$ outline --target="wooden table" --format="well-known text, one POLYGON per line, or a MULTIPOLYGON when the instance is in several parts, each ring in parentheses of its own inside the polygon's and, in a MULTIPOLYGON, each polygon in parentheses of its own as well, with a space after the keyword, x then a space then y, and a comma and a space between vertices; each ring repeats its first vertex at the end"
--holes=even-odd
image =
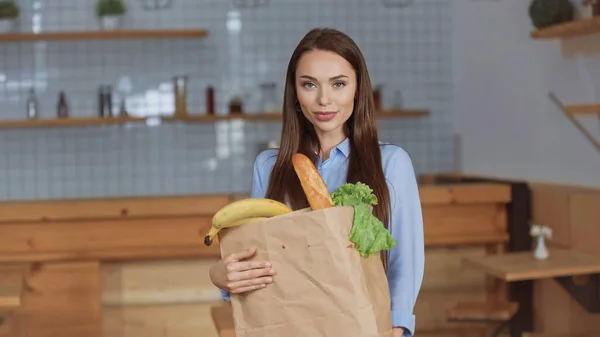
POLYGON ((508 282, 552 278, 569 276, 588 275, 600 273, 600 256, 566 249, 550 248, 550 257, 546 260, 536 260, 531 252, 507 253, 503 254, 463 258, 463 265, 477 268, 488 274, 508 282))
POLYGON ((464 266, 478 269, 489 275, 508 282, 517 282, 547 279, 554 279, 584 308, 589 312, 600 313, 600 256, 569 249, 550 248, 550 257, 546 260, 536 260, 533 256, 533 252, 519 252, 477 257, 465 257, 462 261, 464 266))

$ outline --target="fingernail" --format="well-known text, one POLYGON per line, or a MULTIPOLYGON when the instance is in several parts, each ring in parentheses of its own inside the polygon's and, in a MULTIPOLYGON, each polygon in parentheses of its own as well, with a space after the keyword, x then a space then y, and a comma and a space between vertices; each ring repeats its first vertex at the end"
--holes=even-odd
POLYGON ((265 267, 269 267, 272 265, 268 262, 266 262, 265 265, 265 267))
POLYGON ((272 278, 267 278, 266 281, 267 283, 271 283, 272 282, 272 278))
POLYGON ((274 268, 273 270, 272 268, 269 272, 270 274, 274 274, 275 272, 274 268))
POLYGON ((248 251, 250 252, 254 251, 254 248, 249 248, 248 251))

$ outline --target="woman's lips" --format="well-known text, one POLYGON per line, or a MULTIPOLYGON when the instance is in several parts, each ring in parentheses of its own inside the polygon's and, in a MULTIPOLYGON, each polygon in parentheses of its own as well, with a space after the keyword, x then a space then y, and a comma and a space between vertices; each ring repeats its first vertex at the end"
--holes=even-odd
POLYGON ((332 120, 335 116, 337 112, 333 111, 327 111, 323 112, 316 112, 315 115, 317 120, 320 121, 328 121, 332 120))

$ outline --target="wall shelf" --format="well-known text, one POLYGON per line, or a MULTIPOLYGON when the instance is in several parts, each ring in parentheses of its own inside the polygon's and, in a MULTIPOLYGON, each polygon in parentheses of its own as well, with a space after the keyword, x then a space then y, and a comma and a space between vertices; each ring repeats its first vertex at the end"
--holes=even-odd
MULTIPOLYGON (((111 125, 122 125, 134 123, 138 123, 143 124, 153 119, 160 119, 161 123, 184 123, 188 124, 197 123, 209 123, 213 122, 235 120, 258 121, 280 121, 282 115, 277 113, 271 114, 248 114, 213 116, 201 115, 189 115, 185 117, 153 117, 145 118, 123 117, 106 118, 94 117, 81 117, 46 119, 38 119, 30 120, 26 119, 8 120, 4 120, 0 121, 0 129, 17 129, 40 128, 64 128, 111 125)), ((377 119, 410 118, 423 117, 429 115, 429 110, 385 110, 377 114, 377 119)))
POLYGON ((579 104, 577 105, 567 105, 566 104, 565 109, 568 113, 576 115, 592 115, 596 114, 600 116, 600 104, 579 104))
POLYGON ((208 35, 208 31, 204 29, 174 29, 134 30, 118 29, 120 30, 103 31, 105 30, 75 31, 62 31, 34 33, 29 32, 0 34, 0 42, 16 42, 39 41, 43 41, 90 40, 119 39, 135 39, 158 38, 201 38, 208 35))
POLYGON ((595 137, 585 128, 581 122, 577 117, 584 115, 590 115, 597 114, 600 120, 600 104, 590 104, 570 105, 566 105, 561 102, 553 92, 549 93, 549 97, 551 100, 563 113, 573 124, 600 153, 600 140, 595 137))
POLYGON ((533 39, 565 39, 600 33, 600 17, 593 17, 584 19, 571 21, 566 23, 556 25, 536 30, 530 33, 533 39))

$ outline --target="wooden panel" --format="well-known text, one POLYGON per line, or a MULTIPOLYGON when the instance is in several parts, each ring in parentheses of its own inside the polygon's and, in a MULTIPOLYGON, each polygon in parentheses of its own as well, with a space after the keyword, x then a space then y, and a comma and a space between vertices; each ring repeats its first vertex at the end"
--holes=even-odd
MULTIPOLYGON (((595 255, 599 262, 600 247, 597 243, 597 239, 600 235, 600 215, 599 210, 600 190, 577 186, 546 184, 532 184, 533 222, 545 224, 553 228, 553 236, 551 243, 565 246, 595 255)), ((535 330, 558 333, 575 333, 591 331, 600 331, 600 314, 591 314, 587 312, 561 287, 553 279, 535 281, 534 296, 535 330)))
POLYGON ((422 204, 469 204, 492 203, 508 203, 511 199, 511 190, 509 185, 502 184, 480 183, 471 183, 467 184, 439 185, 422 185, 419 189, 420 196, 422 204))
POLYGON ((600 331, 596 331, 598 332, 575 333, 558 333, 554 332, 542 333, 524 333, 522 337, 596 337, 600 336, 600 331))
POLYGON ((218 305, 215 301, 205 303, 195 303, 171 305, 140 306, 122 307, 108 307, 103 309, 103 337, 218 337, 210 315, 210 307, 218 305))
POLYGON ((99 219, 106 218, 141 217, 189 216, 198 215, 212 216, 217 210, 230 202, 230 197, 226 195, 208 196, 158 197, 93 199, 76 199, 22 202, 0 202, 0 222, 35 221, 62 220, 99 219))
POLYGON ((9 312, 21 306, 23 289, 24 274, 26 269, 20 266, 0 266, 0 318, 3 313, 9 312))
POLYGON ((453 320, 460 321, 471 321, 476 320, 484 322, 487 321, 508 321, 515 315, 518 309, 518 304, 515 302, 467 302, 461 301, 454 307, 449 310, 448 317, 453 320))
POLYGON ((83 336, 90 337, 101 337, 101 304, 100 300, 101 286, 99 268, 99 263, 89 263, 58 263, 34 265, 26 276, 26 291, 24 297, 24 312, 27 322, 27 331, 29 336, 42 337, 79 337, 83 336))
MULTIPOLYGON (((119 253, 118 249, 145 249, 152 254, 152 250, 173 247, 195 247, 199 249, 207 249, 203 244, 203 234, 210 226, 210 217, 180 217, 166 219, 156 218, 127 220, 66 222, 11 224, 0 225, 0 261, 11 260, 12 255, 27 254, 66 253, 87 259, 94 258, 97 252, 109 255, 105 258, 110 258, 111 250, 116 249, 115 253, 119 253)), ((216 252, 218 244, 209 251, 216 252)))
POLYGON ((154 261, 115 263, 107 263, 102 265, 103 299, 103 304, 110 306, 155 305, 160 305, 194 303, 216 301, 220 301, 220 292, 211 282, 209 276, 209 268, 217 259, 209 258, 207 259, 178 259, 154 261))
POLYGON ((479 272, 462 268, 460 259, 467 256, 485 256, 485 249, 481 247, 470 247, 468 248, 427 248, 425 252, 426 261, 422 287, 414 311, 417 318, 416 327, 420 336, 423 330, 447 330, 465 327, 465 323, 448 322, 446 318, 446 311, 460 301, 481 301, 485 299, 486 292, 485 285, 485 276, 479 272))
POLYGON ((597 194, 583 193, 575 193, 570 196, 569 201, 570 210, 571 238, 570 243, 572 247, 577 247, 577 250, 597 254, 600 261, 600 246, 599 242, 600 236, 600 190, 597 194))
POLYGON ((506 212, 503 205, 489 204, 477 204, 433 205, 427 204, 423 206, 423 213, 425 241, 429 244, 449 242, 447 244, 457 244, 464 240, 468 240, 469 236, 480 237, 498 236, 499 240, 506 240, 506 212))
POLYGON ((531 185, 532 195, 532 219, 533 223, 545 225, 552 229, 553 233, 552 244, 559 245, 565 247, 571 247, 570 242, 570 226, 567 225, 570 219, 570 212, 569 201, 570 189, 559 188, 549 185, 539 185, 531 185))

